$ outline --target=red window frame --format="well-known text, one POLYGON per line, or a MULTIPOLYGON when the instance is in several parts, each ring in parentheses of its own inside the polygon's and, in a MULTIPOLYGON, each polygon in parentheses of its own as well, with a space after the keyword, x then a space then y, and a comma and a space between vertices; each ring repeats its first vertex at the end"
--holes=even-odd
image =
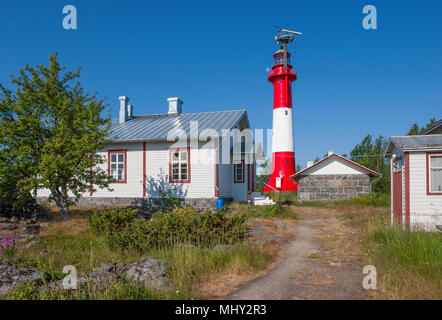
POLYGON ((427 195, 442 195, 442 192, 432 192, 430 189, 430 156, 434 155, 438 155, 442 156, 442 153, 440 152, 427 152, 426 155, 426 181, 427 195))
POLYGON ((173 148, 169 149, 169 183, 190 183, 191 181, 191 174, 190 155, 190 147, 186 147, 188 148, 173 148), (179 151, 187 151, 187 165, 188 171, 187 180, 176 180, 172 179, 172 153, 176 152, 179 151))
POLYGON ((118 181, 113 181, 112 179, 111 183, 127 183, 127 151, 126 149, 122 149, 120 150, 108 150, 108 177, 111 177, 111 172, 110 168, 111 162, 111 154, 124 154, 124 180, 118 181))
POLYGON ((242 161, 239 163, 233 163, 233 173, 234 183, 244 183, 245 178, 245 174, 244 160, 240 160, 242 161), (242 169, 242 178, 241 180, 237 180, 236 173, 236 167, 237 165, 241 165, 242 169))

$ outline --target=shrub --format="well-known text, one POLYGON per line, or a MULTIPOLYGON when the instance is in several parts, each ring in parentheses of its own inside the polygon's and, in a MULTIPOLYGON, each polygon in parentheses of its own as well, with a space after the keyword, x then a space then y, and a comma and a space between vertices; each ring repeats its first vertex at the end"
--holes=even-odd
POLYGON ((123 229, 128 224, 135 220, 136 209, 113 209, 100 212, 94 212, 89 219, 89 223, 91 230, 94 234, 100 234, 111 233, 115 231, 123 229))
POLYGON ((90 220, 90 226, 94 233, 104 236, 106 243, 111 249, 115 249, 135 251, 142 251, 149 248, 169 246, 175 244, 209 245, 220 244, 230 244, 243 239, 246 231, 245 222, 246 217, 242 215, 227 215, 224 209, 214 213, 207 211, 200 213, 194 208, 190 207, 176 207, 170 211, 155 214, 150 221, 146 221, 139 219, 135 219, 134 212, 125 211, 111 210, 99 213, 94 213, 90 220))
POLYGON ((233 207, 235 206, 228 207, 230 211, 236 212, 237 215, 242 215, 245 219, 253 217, 264 218, 271 218, 275 217, 282 218, 289 218, 296 219, 296 214, 292 211, 287 209, 283 204, 279 202, 273 205, 255 206, 246 205, 248 206, 241 206, 238 208, 233 207))

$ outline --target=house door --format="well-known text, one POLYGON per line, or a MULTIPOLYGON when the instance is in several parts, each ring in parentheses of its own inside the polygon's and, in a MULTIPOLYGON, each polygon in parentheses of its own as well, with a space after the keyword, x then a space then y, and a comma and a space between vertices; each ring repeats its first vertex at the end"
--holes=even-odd
POLYGON ((394 160, 393 167, 393 219, 395 224, 402 224, 402 159, 400 158, 394 160))

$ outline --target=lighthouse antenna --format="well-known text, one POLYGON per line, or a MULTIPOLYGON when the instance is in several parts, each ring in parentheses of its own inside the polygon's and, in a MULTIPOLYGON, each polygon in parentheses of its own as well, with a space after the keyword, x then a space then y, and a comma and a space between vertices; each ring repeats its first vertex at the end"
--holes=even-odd
POLYGON ((287 70, 287 48, 288 44, 294 41, 294 36, 297 35, 302 35, 302 33, 300 32, 290 30, 281 28, 282 27, 274 26, 278 29, 278 33, 276 37, 275 35, 275 39, 277 43, 283 46, 283 50, 284 70, 287 70))

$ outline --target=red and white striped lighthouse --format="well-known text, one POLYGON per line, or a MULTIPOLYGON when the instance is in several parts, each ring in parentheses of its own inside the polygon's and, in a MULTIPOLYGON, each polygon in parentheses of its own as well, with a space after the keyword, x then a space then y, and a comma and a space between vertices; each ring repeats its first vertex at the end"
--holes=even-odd
POLYGON ((268 74, 268 80, 274 85, 273 110, 272 152, 272 166, 271 175, 267 184, 263 187, 263 191, 271 191, 275 190, 282 191, 297 191, 297 185, 288 178, 295 173, 295 161, 293 137, 292 112, 292 102, 291 85, 297 78, 296 72, 292 71, 293 67, 290 64, 290 54, 287 50, 287 45, 294 40, 294 35, 302 33, 283 29, 279 29, 278 35, 274 38, 281 47, 273 56, 274 60, 274 64, 271 70, 268 74))

